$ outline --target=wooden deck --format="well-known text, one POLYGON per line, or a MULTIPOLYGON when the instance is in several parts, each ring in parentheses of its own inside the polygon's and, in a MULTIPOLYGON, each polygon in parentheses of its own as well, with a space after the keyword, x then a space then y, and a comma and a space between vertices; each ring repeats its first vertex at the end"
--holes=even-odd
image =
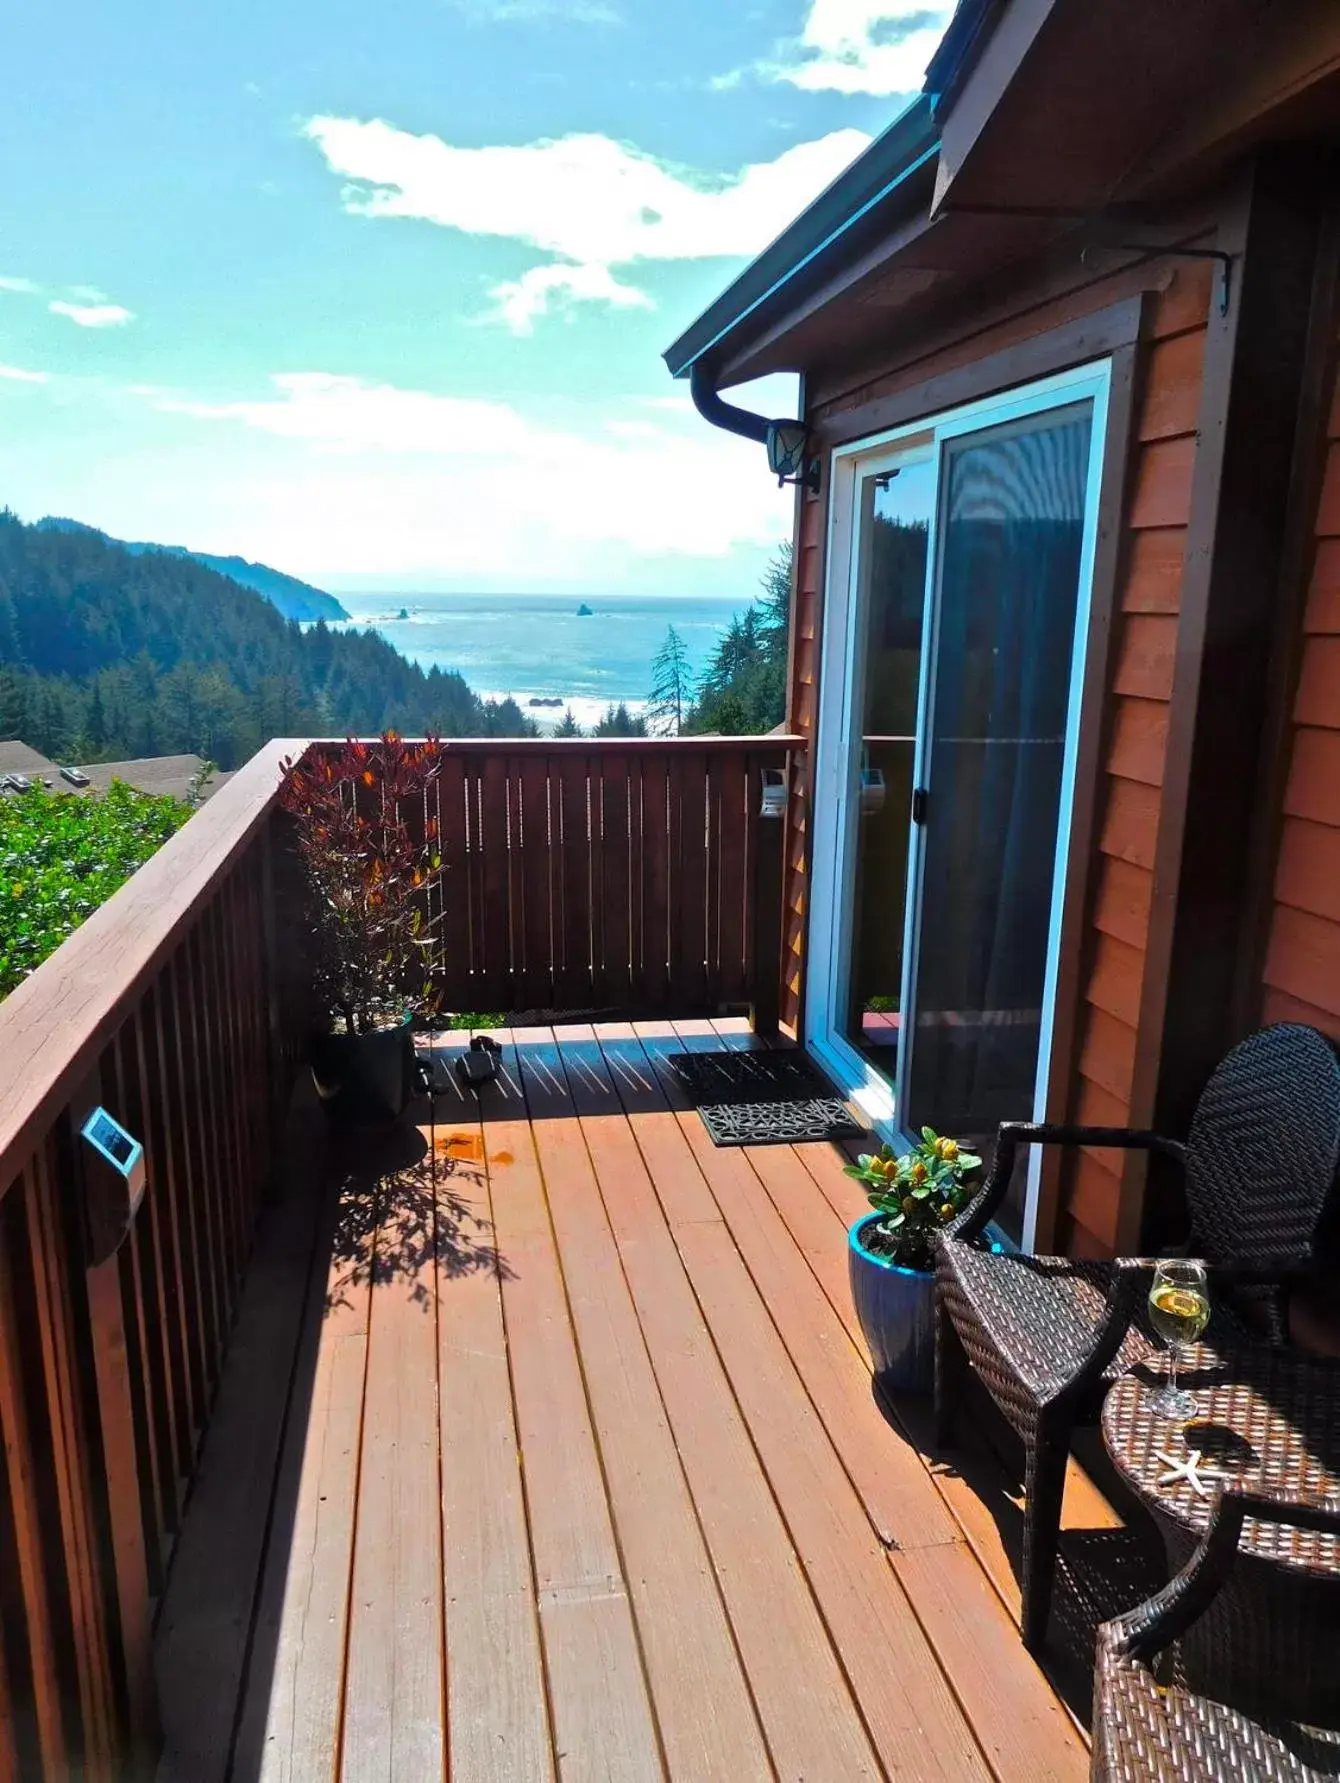
MULTIPOLYGON (((981 1456, 933 1471, 916 1443, 921 1408, 879 1406, 847 1292, 844 1227, 863 1202, 828 1145, 715 1150, 664 1072, 665 1051, 723 1040, 704 1023, 526 1030, 506 1036, 506 1081, 476 1104, 449 1090, 393 1155, 336 1141, 329 1174, 308 1168, 265 1222, 157 1629, 166 1783, 363 1782, 543 1783, 546 1778, 748 1783, 752 1779, 1081 1779, 1088 1752, 1074 1719, 1019 1644, 1011 1547, 1018 1502, 981 1456)), ((1066 1521, 1101 1537, 1112 1513, 1075 1469, 1066 1521)))

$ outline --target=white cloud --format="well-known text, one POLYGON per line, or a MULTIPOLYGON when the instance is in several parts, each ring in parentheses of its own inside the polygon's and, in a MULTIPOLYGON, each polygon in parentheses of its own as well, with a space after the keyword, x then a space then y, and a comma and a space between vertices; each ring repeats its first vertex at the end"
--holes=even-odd
POLYGON ((953 13, 953 5, 938 0, 811 0, 800 36, 781 44, 776 58, 747 70, 733 70, 710 83, 719 91, 736 87, 747 71, 769 81, 787 83, 806 90, 878 96, 911 95, 921 89, 926 68, 953 13))
POLYGON ((532 442, 524 424, 509 404, 434 394, 323 372, 296 372, 271 375, 272 396, 217 404, 147 391, 159 410, 209 420, 231 420, 286 439, 305 441, 325 451, 419 454, 527 455, 532 442))
POLYGON ((497 306, 491 318, 502 322, 519 336, 533 333, 534 321, 554 307, 568 307, 579 302, 604 302, 615 308, 653 308, 652 300, 638 288, 619 281, 605 265, 551 262, 531 268, 515 281, 505 281, 493 287, 489 293, 497 306))
POLYGON ((121 326, 133 320, 133 312, 119 304, 98 302, 92 303, 75 303, 59 299, 50 302, 47 307, 50 313, 67 318, 82 328, 99 328, 121 326))
POLYGON ((40 295, 41 287, 31 280, 23 277, 7 276, 0 276, 0 290, 16 294, 29 295, 40 295))
POLYGON ((794 215, 868 145, 869 136, 847 129, 789 149, 770 162, 749 164, 732 176, 713 175, 678 166, 601 135, 580 134, 518 146, 456 147, 433 135, 416 135, 379 120, 318 116, 305 126, 332 171, 348 180, 342 196, 346 211, 371 218, 414 218, 474 234, 521 241, 555 258, 522 279, 494 288, 501 319, 523 332, 552 304, 595 301, 625 305, 648 300, 610 270, 643 262, 754 255, 775 237, 794 215))
POLYGON ((49 374, 6 365, 0 363, 0 380, 34 384, 44 384, 49 382, 49 374))
MULTIPOLYGON (((787 533, 791 504, 769 476, 760 447, 708 428, 692 413, 651 410, 645 400, 567 405, 559 412, 531 416, 509 403, 436 394, 321 371, 272 375, 267 395, 218 403, 158 392, 144 396, 157 411, 212 424, 241 426, 272 438, 246 494, 248 551, 319 570, 339 566, 348 574, 419 566, 461 574, 552 576, 555 565, 578 565, 594 550, 720 559, 738 547, 770 544, 787 533), (258 542, 267 520, 288 535, 258 542)), ((241 457, 256 459, 261 447, 254 442, 241 457)))

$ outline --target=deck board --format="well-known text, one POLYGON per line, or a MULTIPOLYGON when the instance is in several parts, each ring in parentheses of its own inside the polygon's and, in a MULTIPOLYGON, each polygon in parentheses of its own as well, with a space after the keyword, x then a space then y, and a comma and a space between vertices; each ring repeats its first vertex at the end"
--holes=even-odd
MULTIPOLYGON (((550 1119, 536 1124, 535 1137, 594 1419, 600 1432, 601 1457, 667 1764, 673 1776, 736 1776, 744 1783, 770 1776, 767 1753, 662 1402, 596 1179, 603 1139, 624 1124, 618 1115, 602 1114, 575 1120, 550 1119)), ((524 1084, 541 1056, 555 1077, 568 1063, 568 1050, 531 1044, 521 1054, 524 1084)), ((574 1075, 604 1078, 598 1051, 573 1058, 574 1075)))
POLYGON ((375 1234, 375 1183, 365 1172, 352 1171, 341 1180, 330 1213, 327 1267, 313 1273, 298 1372, 311 1386, 287 1429, 277 1492, 282 1518, 272 1534, 273 1560, 266 1570, 251 1661, 251 1678, 238 1735, 234 1775, 267 1783, 304 1783, 307 1778, 333 1778, 336 1772, 366 1365, 372 1241, 375 1234))
MULTIPOLYGON (((523 1105, 481 1096, 497 1243, 505 1263, 503 1301, 521 1448, 526 1477, 536 1584, 560 1776, 566 1778, 661 1778, 663 1772, 627 1585, 620 1556, 538 1155, 523 1105)), ((514 1047, 507 1037, 509 1076, 520 1083, 514 1047)), ((537 1107, 551 1088, 541 1073, 536 1079, 537 1107)))
POLYGON ((638 1148, 632 1121, 612 1126, 597 1157, 602 1193, 680 1453, 778 1773, 784 1778, 867 1778, 882 1774, 844 1674, 686 1273, 638 1148))
POLYGON ((174 1589, 165 1597, 156 1631, 156 1667, 164 1742, 163 1783, 221 1783, 225 1777, 236 1702, 246 1667, 254 1602, 291 1385, 291 1368, 275 1365, 275 1358, 291 1357, 297 1344, 313 1265, 319 1218, 321 1174, 304 1172, 290 1196, 265 1217, 254 1265, 245 1284, 225 1372, 206 1437, 201 1469, 173 1559, 174 1589))
POLYGON ((437 1280, 444 1590, 450 1776, 473 1783, 511 1783, 519 1777, 549 1783, 554 1771, 518 1436, 511 1387, 484 1136, 475 1101, 453 1091, 439 1106, 434 1153, 439 1163, 437 1280))
MULTIPOLYGON (((205 1641, 190 1670, 196 1697, 176 1704, 176 1723, 223 1731, 209 1774, 238 1783, 328 1783, 440 1776, 444 1783, 716 1782, 1083 1778, 1088 1753, 1062 1702, 1019 1644, 1010 1577, 1013 1507, 996 1465, 974 1448, 950 1465, 928 1462, 916 1405, 879 1406, 844 1287, 843 1216, 851 1202, 839 1152, 827 1147, 713 1148, 663 1059, 686 1044, 746 1044, 739 1026, 659 1022, 505 1032, 503 1078, 476 1100, 442 1074, 432 1117, 394 1139, 339 1143, 303 1306, 276 1313, 293 1283, 260 1246, 248 1289, 264 1330, 293 1331, 295 1354, 275 1361, 289 1409, 277 1436, 273 1392, 260 1395, 250 1448, 273 1506, 241 1569, 174 1567, 160 1628, 214 1628, 227 1663, 212 1671, 205 1641)), ((261 1498, 208 1483, 228 1459, 212 1445, 178 1551, 206 1555, 229 1531, 211 1507, 261 1498)), ((255 1337, 229 1355, 220 1401, 238 1405, 258 1379, 255 1337)), ((1103 1523, 1098 1495, 1085 1480, 1067 1500, 1067 1522, 1103 1523)), ((171 1639, 160 1650, 160 1682, 173 1681, 171 1639)))
POLYGON ((442 1773, 445 1747, 444 1676, 441 1591, 441 1521, 437 1421, 437 1348, 435 1306, 436 1207, 431 1135, 410 1125, 404 1129, 408 1155, 381 1183, 374 1248, 357 1514, 350 1602, 341 1777, 348 1783, 385 1778, 387 1783, 416 1783, 442 1773))

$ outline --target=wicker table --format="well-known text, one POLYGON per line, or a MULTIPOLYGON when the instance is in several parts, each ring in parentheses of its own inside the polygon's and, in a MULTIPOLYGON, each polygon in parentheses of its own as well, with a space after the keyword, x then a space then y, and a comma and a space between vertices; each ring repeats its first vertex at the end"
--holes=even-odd
MULTIPOLYGON (((1221 1355, 1201 1346, 1192 1350, 1182 1382, 1197 1397, 1197 1416, 1185 1424, 1153 1415, 1148 1402, 1163 1373, 1159 1366, 1142 1365, 1121 1377, 1108 1394, 1101 1419, 1105 1442, 1117 1470, 1155 1515, 1167 1548, 1170 1572, 1181 1569, 1207 1527, 1215 1493, 1201 1498, 1187 1479, 1160 1484, 1169 1467, 1158 1451, 1181 1461, 1202 1450, 1202 1468, 1281 1501, 1340 1504, 1340 1367, 1265 1348, 1221 1355)), ((1252 1713, 1282 1714, 1323 1726, 1340 1725, 1340 1538, 1247 1520, 1232 1580, 1180 1645, 1181 1673, 1192 1686, 1252 1713)))

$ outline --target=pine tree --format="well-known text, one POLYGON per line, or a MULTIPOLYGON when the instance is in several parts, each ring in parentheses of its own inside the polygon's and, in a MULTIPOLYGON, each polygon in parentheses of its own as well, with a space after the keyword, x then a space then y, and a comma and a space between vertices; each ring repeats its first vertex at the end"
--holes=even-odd
POLYGON ((647 709, 648 719, 667 734, 678 737, 683 728, 685 714, 692 702, 690 666, 686 647, 672 624, 667 630, 663 644, 652 663, 652 687, 647 709))
POLYGON ((645 717, 630 714, 625 703, 621 702, 616 706, 612 704, 608 707, 604 716, 595 727, 594 736, 599 737, 647 737, 648 725, 645 717))
POLYGON ((570 707, 565 709, 563 716, 554 732, 555 737, 562 738, 580 738, 584 734, 576 721, 570 707))
POLYGON ((743 613, 735 615, 706 668, 693 709, 686 714, 685 728, 689 733, 760 734, 774 727, 784 718, 792 567, 792 551, 789 542, 778 549, 763 571, 761 596, 743 613))

